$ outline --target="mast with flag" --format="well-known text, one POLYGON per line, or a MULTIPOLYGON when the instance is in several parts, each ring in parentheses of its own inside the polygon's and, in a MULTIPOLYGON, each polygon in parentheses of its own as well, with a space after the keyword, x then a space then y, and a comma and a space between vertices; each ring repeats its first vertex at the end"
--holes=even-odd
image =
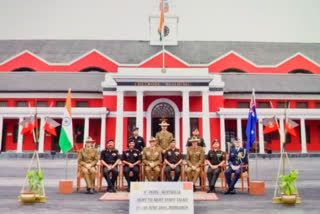
POLYGON ((73 138, 72 119, 71 100, 71 89, 69 89, 66 100, 65 106, 64 113, 61 130, 59 140, 59 145, 61 149, 64 153, 68 152, 73 146, 73 138))
POLYGON ((160 6, 160 21, 158 31, 160 38, 159 37, 161 44, 162 42, 162 72, 165 72, 165 50, 163 38, 165 36, 164 33, 164 15, 168 10, 168 6, 166 1, 166 7, 164 0, 159 0, 161 1, 160 6))
POLYGON ((246 149, 247 153, 250 151, 251 147, 255 141, 256 135, 256 124, 258 120, 256 110, 256 106, 255 93, 253 88, 252 95, 250 103, 250 106, 247 123, 246 132, 247 140, 247 144, 246 149))

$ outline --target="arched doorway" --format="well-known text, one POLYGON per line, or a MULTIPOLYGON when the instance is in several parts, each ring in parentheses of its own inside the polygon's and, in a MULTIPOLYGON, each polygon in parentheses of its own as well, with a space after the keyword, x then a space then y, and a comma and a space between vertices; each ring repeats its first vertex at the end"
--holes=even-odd
POLYGON ((151 112, 152 128, 152 136, 155 136, 158 131, 161 130, 159 123, 164 119, 166 119, 167 123, 171 124, 170 125, 168 128, 168 132, 169 131, 175 135, 175 131, 174 127, 175 123, 175 113, 173 107, 167 103, 162 102, 154 106, 151 112))
POLYGON ((166 98, 160 98, 155 100, 148 106, 148 108, 146 113, 147 125, 147 144, 150 137, 155 135, 160 129, 159 123, 161 118, 165 118, 170 125, 168 130, 173 133, 173 135, 175 138, 177 143, 177 147, 180 148, 180 124, 179 126, 180 113, 179 109, 175 103, 171 100, 166 98))

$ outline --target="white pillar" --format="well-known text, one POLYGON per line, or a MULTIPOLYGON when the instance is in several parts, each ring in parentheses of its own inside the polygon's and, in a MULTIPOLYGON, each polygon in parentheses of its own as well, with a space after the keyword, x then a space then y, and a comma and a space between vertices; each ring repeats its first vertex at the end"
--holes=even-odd
POLYGON ((220 116, 220 139, 221 143, 220 141, 221 149, 222 151, 226 151, 226 147, 225 136, 225 120, 223 116, 220 116))
POLYGON ((3 119, 4 118, 0 117, 0 150, 1 152, 2 144, 2 140, 3 126, 3 119))
POLYGON ((307 153, 306 135, 305 120, 306 119, 302 118, 300 120, 300 125, 301 137, 300 141, 301 139, 301 152, 303 153, 307 153))
POLYGON ((139 129, 139 135, 142 136, 143 136, 143 129, 144 131, 143 122, 143 91, 137 91, 136 94, 136 127, 140 128, 139 129))
POLYGON ((39 150, 37 150, 41 153, 45 152, 44 151, 44 146, 45 132, 44 127, 43 129, 45 122, 45 118, 41 117, 40 122, 39 131, 40 129, 39 138, 39 150))
POLYGON ((115 148, 120 152, 118 153, 122 153, 123 147, 123 110, 124 96, 124 92, 122 91, 118 91, 117 96, 117 106, 116 123, 116 133, 115 148))
POLYGON ((285 141, 284 122, 284 118, 280 118, 279 121, 280 119, 280 151, 284 150, 283 149, 282 143, 286 142, 285 141))
MULTIPOLYGON (((186 150, 186 145, 187 141, 190 136, 190 123, 189 106, 189 91, 183 91, 183 98, 182 115, 182 129, 183 133, 182 148, 183 153, 186 154, 187 148, 186 150)), ((176 133, 176 135, 178 134, 180 133, 176 133)))
POLYGON ((21 133, 22 128, 24 128, 20 125, 20 121, 21 122, 25 119, 21 117, 20 119, 19 117, 19 121, 18 136, 17 149, 17 153, 21 153, 22 152, 23 136, 21 133))
POLYGON ((241 140, 242 142, 242 127, 241 118, 237 118, 237 138, 241 140))
POLYGON ((206 154, 210 149, 210 144, 211 146, 210 137, 210 130, 209 113, 209 96, 208 91, 202 91, 202 107, 203 115, 202 119, 203 125, 203 137, 206 144, 206 154))
POLYGON ((259 119, 258 127, 259 131, 259 152, 260 154, 264 154, 265 153, 264 150, 264 139, 263 128, 262 119, 259 119))
POLYGON ((83 118, 85 119, 84 122, 84 133, 83 137, 84 135, 83 144, 83 149, 85 146, 85 141, 86 139, 89 135, 89 118, 87 117, 83 118))
POLYGON ((100 139, 100 151, 101 151, 105 148, 105 144, 106 130, 106 118, 107 117, 103 116, 101 118, 101 124, 100 139))

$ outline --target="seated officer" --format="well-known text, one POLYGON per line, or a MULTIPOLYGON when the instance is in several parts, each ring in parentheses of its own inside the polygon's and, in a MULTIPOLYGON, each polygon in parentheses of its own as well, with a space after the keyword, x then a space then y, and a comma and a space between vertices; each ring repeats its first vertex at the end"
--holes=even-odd
POLYGON ((180 165, 182 161, 179 149, 176 148, 176 143, 174 137, 169 144, 169 149, 165 152, 164 159, 165 164, 167 165, 165 168, 165 172, 166 180, 168 181, 172 181, 172 178, 170 175, 170 172, 173 171, 175 172, 174 180, 173 181, 178 181, 180 176, 181 169, 180 165))
POLYGON ((110 192, 116 192, 115 187, 115 181, 117 180, 118 172, 118 167, 117 167, 120 162, 119 157, 118 150, 114 149, 114 142, 111 138, 107 143, 107 148, 101 152, 101 156, 100 158, 103 168, 103 174, 108 184, 108 188, 107 191, 110 192), (111 175, 111 179, 110 177, 111 175))
MULTIPOLYGON (((134 127, 132 130, 132 135, 129 139, 128 143, 132 140, 134 140, 135 144, 135 149, 138 149, 140 152, 140 154, 145 146, 145 143, 143 137, 139 136, 139 129, 138 127, 134 127)), ((129 148, 129 145, 128 146, 129 148)))
MULTIPOLYGON (((248 162, 247 156, 246 152, 244 148, 241 148, 241 140, 237 139, 238 140, 234 140, 234 145, 235 147, 230 149, 228 164, 229 166, 227 170, 225 171, 225 175, 229 189, 224 193, 227 194, 234 194, 236 193, 234 189, 234 187, 240 176, 241 172, 241 166, 247 164, 248 162), (231 179, 232 172, 234 175, 233 179, 231 179)), ((244 172, 247 169, 243 169, 244 172)))
POLYGON ((209 186, 207 193, 215 192, 215 184, 219 175, 221 171, 221 168, 225 162, 224 159, 225 159, 224 154, 225 153, 220 150, 220 145, 218 140, 217 139, 213 140, 213 149, 208 151, 207 157, 206 164, 207 166, 208 164, 207 175, 209 186))
POLYGON ((198 138, 194 137, 193 136, 190 140, 190 141, 192 144, 192 146, 187 149, 187 156, 186 160, 187 162, 186 173, 189 180, 193 182, 193 190, 196 191, 195 185, 197 181, 200 174, 201 168, 200 169, 202 162, 203 164, 205 153, 204 155, 204 150, 200 147, 198 145, 199 142, 198 138))
POLYGON ((160 170, 160 165, 162 162, 162 151, 160 147, 156 146, 156 142, 157 140, 153 137, 151 137, 150 141, 149 139, 150 146, 145 148, 144 147, 143 153, 142 160, 145 165, 145 173, 148 180, 149 181, 158 181, 160 176, 161 168, 160 170), (152 171, 154 172, 154 176, 152 178, 152 171))
POLYGON ((124 151, 122 157, 122 161, 124 164, 124 175, 126 180, 128 184, 128 193, 130 190, 130 182, 133 181, 137 181, 139 177, 139 165, 141 161, 140 151, 137 149, 135 149, 135 141, 131 138, 130 138, 128 143, 129 147, 128 149, 124 151), (134 173, 132 177, 129 176, 130 172, 134 173))
POLYGON ((87 192, 88 194, 92 194, 94 193, 94 189, 96 172, 96 168, 98 160, 98 154, 97 150, 93 147, 93 143, 94 141, 91 137, 87 137, 85 141, 85 148, 83 148, 79 151, 78 160, 78 164, 83 175, 87 186, 87 192))

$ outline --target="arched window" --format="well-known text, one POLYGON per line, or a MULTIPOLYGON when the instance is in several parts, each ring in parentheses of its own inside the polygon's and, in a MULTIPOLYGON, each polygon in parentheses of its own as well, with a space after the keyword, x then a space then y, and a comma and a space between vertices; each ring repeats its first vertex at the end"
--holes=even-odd
POLYGON ((239 69, 233 68, 230 68, 226 69, 220 72, 223 73, 248 73, 244 71, 239 69))
POLYGON ((312 74, 312 72, 304 69, 296 69, 289 72, 291 74, 312 74))
POLYGON ((107 72, 107 71, 101 68, 92 66, 93 67, 87 67, 79 71, 82 72, 107 72))
POLYGON ((14 72, 34 72, 35 70, 31 68, 27 67, 21 67, 17 68, 11 71, 14 72))

